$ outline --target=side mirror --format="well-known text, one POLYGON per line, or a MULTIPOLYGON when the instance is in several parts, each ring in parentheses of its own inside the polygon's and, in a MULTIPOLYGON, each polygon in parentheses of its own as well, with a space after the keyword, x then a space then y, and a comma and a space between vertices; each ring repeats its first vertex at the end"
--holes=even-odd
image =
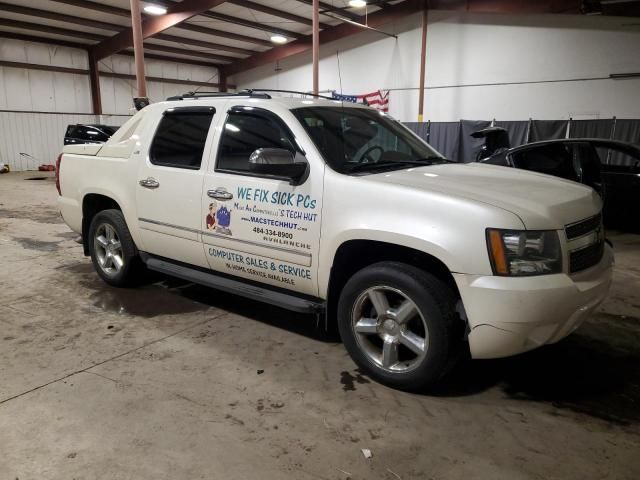
POLYGON ((277 148, 259 148, 250 155, 249 162, 249 170, 255 173, 280 177, 287 178, 296 183, 304 177, 308 169, 308 161, 300 154, 294 154, 287 149, 277 148))

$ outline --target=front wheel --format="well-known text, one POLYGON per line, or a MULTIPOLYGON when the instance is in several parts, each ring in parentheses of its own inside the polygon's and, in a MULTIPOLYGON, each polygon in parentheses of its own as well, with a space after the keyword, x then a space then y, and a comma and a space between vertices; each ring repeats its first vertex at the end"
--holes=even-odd
POLYGON ((134 242, 131 236, 123 215, 119 210, 110 209, 99 212, 92 220, 89 230, 89 251, 95 269, 101 278, 108 284, 119 287, 128 286, 136 282, 143 267, 134 242))
POLYGON ((405 390, 419 390, 434 385, 446 372, 457 357, 463 324, 456 312, 457 296, 451 287, 433 275, 412 266, 396 262, 382 262, 362 269, 349 280, 342 291, 338 307, 338 325, 343 342, 348 352, 357 365, 373 378, 386 385, 405 390))

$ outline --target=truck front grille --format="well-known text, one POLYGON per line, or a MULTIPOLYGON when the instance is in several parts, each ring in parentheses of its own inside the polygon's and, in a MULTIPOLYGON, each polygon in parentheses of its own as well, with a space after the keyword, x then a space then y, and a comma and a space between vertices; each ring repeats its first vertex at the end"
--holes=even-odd
POLYGON ((569 240, 580 237, 601 227, 602 221, 602 215, 598 214, 585 220, 566 226, 566 235, 569 240))
POLYGON ((570 273, 575 273, 589 268, 599 263, 603 256, 604 252, 604 230, 602 222, 602 215, 599 214, 589 218, 566 226, 565 230, 568 242, 569 256, 569 269, 570 273))
POLYGON ((604 253, 604 241, 600 242, 570 253, 570 273, 573 273, 581 271, 593 266, 599 263, 604 253))

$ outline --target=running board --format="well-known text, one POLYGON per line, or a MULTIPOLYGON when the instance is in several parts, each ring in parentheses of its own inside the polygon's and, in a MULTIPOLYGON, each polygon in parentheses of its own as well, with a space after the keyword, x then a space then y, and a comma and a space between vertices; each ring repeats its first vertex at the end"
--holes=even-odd
POLYGON ((311 300, 253 285, 196 269, 181 265, 145 254, 140 254, 148 269, 172 276, 226 292, 273 305, 293 311, 305 313, 321 313, 324 309, 324 302, 311 300))

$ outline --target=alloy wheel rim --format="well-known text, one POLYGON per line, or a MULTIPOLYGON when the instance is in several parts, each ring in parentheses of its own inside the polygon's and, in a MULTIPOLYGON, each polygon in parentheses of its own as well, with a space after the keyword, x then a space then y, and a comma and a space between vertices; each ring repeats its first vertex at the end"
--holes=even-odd
POLYGON ((94 239, 94 248, 98 264, 103 272, 110 276, 114 276, 118 274, 124 266, 124 257, 120 240, 115 230, 112 225, 105 223, 97 227, 94 239))
POLYGON ((379 368, 389 372, 398 373, 405 373, 415 369, 421 364, 427 353, 429 342, 429 334, 427 325, 423 315, 415 303, 403 292, 395 288, 387 286, 376 286, 363 291, 356 300, 352 312, 352 328, 358 345, 369 361, 379 368))

